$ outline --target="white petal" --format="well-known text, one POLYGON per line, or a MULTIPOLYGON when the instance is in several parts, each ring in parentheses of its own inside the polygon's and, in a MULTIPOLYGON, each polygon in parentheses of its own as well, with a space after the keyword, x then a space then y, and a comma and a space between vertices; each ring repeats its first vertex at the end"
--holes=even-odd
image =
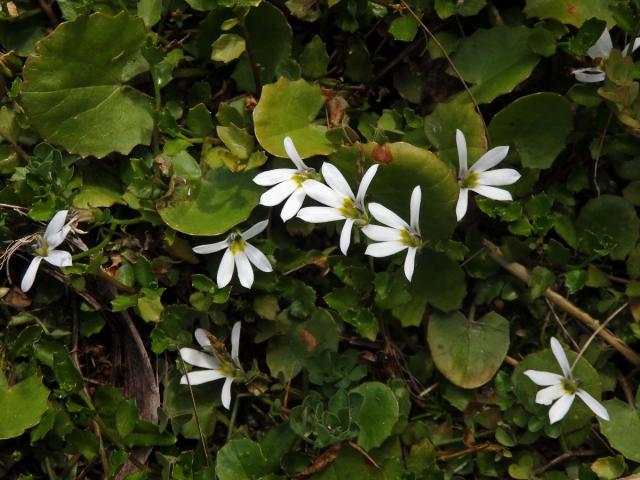
POLYGON ((208 369, 218 369, 220 366, 216 359, 210 355, 191 348, 181 348, 179 351, 180 355, 185 362, 190 364, 196 366, 208 369))
POLYGON ((238 363, 239 355, 239 345, 241 329, 241 321, 236 321, 232 327, 231 338, 231 357, 234 362, 238 363))
POLYGON ((477 186, 469 189, 485 197, 496 200, 503 201, 511 201, 512 197, 511 193, 506 190, 490 186, 482 185, 477 186))
POLYGON ((420 186, 416 186, 412 192, 410 203, 410 224, 414 231, 420 232, 419 223, 419 219, 421 200, 421 190, 420 186))
POLYGON ((343 196, 356 200, 350 186, 339 170, 332 164, 328 162, 324 162, 321 169, 323 177, 329 187, 343 196))
POLYGON ((368 204, 369 211, 374 218, 385 225, 397 229, 410 229, 409 225, 396 214, 387 208, 382 205, 378 203, 373 202, 368 204))
POLYGON ((298 187, 291 195, 285 203, 282 208, 281 213, 281 217, 284 222, 288 221, 296 215, 300 209, 306 197, 306 194, 303 188, 298 187))
POLYGON ((309 223, 322 223, 341 220, 345 218, 336 208, 326 207, 304 207, 298 212, 297 217, 309 223))
POLYGON ((561 384, 555 384, 542 389, 537 392, 535 399, 536 403, 544 405, 550 405, 565 394, 565 390, 561 384))
POLYGON ((252 267, 250 262, 245 252, 238 252, 234 257, 235 264, 237 269, 238 278, 240 282, 240 284, 246 288, 251 288, 254 280, 254 275, 252 267))
POLYGON ((572 71, 577 81, 584 83, 596 83, 604 81, 606 77, 606 73, 598 67, 590 67, 586 68, 576 69, 572 71))
POLYGON ((308 195, 315 200, 325 205, 335 208, 340 208, 343 204, 343 197, 335 191, 323 184, 315 180, 308 180, 303 183, 303 188, 307 195, 308 195))
POLYGON ((523 372, 523 374, 530 378, 536 385, 543 386, 547 386, 559 384, 563 381, 564 377, 560 375, 555 373, 542 371, 532 370, 528 370, 523 372))
POLYGON ((414 247, 407 248, 408 249, 404 264, 404 271, 406 278, 410 281, 412 280, 413 272, 414 274, 415 260, 417 249, 414 247))
POLYGON ((456 141, 459 160, 459 178, 461 179, 465 177, 468 171, 467 148, 466 144, 466 140, 463 132, 458 129, 456 131, 456 141))
POLYGON ((565 394, 557 400, 554 404, 549 410, 549 419, 551 424, 555 423, 563 419, 568 412, 575 398, 575 394, 565 394))
POLYGON ((207 244, 196 246, 191 249, 196 253, 201 254, 205 254, 214 253, 224 249, 229 246, 228 240, 218 242, 211 244, 207 244))
POLYGON ((589 57, 594 59, 599 58, 608 58, 613 47, 611 37, 609 32, 607 28, 605 28, 601 35, 595 43, 595 44, 588 49, 586 53, 589 57))
POLYGON ((520 173, 513 169, 499 169, 495 170, 489 171, 479 173, 477 179, 479 184, 484 185, 493 186, 510 185, 517 182, 521 177, 520 173))
POLYGON ((205 348, 211 346, 210 340, 208 335, 207 334, 206 330, 205 330, 201 328, 197 328, 194 333, 195 338, 198 343, 200 346, 205 348))
POLYGON ((21 290, 26 293, 32 286, 36 276, 39 266, 44 257, 36 256, 32 260, 27 269, 22 279, 21 286, 21 290))
POLYGON ((258 249, 251 244, 245 243, 244 248, 245 248, 244 252, 251 263, 257 267, 260 271, 267 272, 272 272, 273 268, 270 263, 266 256, 258 249))
POLYGON ((200 370, 196 371, 189 372, 181 377, 180 384, 187 384, 187 376, 189 385, 198 385, 212 381, 214 381, 226 377, 218 370, 200 370))
POLYGON ((607 411, 605 407, 586 391, 582 389, 577 389, 576 393, 584 402, 590 409, 594 414, 603 419, 608 421, 610 419, 607 411))
POLYGON ((343 255, 347 255, 347 252, 350 244, 352 228, 354 223, 354 219, 347 218, 342 228, 340 239, 340 249, 343 255))
POLYGON ((47 256, 43 259, 52 265, 59 267, 68 267, 72 265, 72 257, 70 253, 65 251, 59 250, 49 250, 47 256))
MULTIPOLYGON (((639 47, 640 49, 640 37, 638 37, 634 39, 633 44, 631 49, 632 53, 636 51, 639 47)), ((625 48, 625 52, 624 50, 623 53, 625 56, 628 52, 628 49, 629 45, 628 44, 625 48)))
POLYGON ((221 402, 224 407, 228 410, 230 409, 231 401, 231 387, 234 379, 233 377, 229 377, 225 379, 225 381, 221 393, 221 402))
POLYGON ((44 238, 49 246, 49 247, 54 248, 58 246, 64 239, 69 230, 64 228, 66 219, 68 212, 67 210, 61 210, 56 213, 47 226, 44 233, 44 238))
POLYGON ((487 170, 492 168, 501 162, 507 155, 509 150, 509 146, 500 146, 492 149, 487 152, 483 155, 471 166, 470 171, 477 172, 483 172, 487 170))
POLYGON ((234 260, 233 255, 229 249, 227 249, 224 254, 221 260, 217 273, 217 277, 216 281, 219 288, 223 288, 229 284, 233 275, 234 269, 234 260))
POLYGON ((360 183, 356 197, 356 203, 362 206, 367 191, 372 180, 377 172, 379 165, 375 164, 368 168, 363 177, 360 183))
POLYGON ((468 207, 468 196, 469 196, 467 188, 461 188, 459 191, 459 195, 456 207, 456 215, 458 223, 465 215, 468 207))
POLYGON ((391 241, 387 242, 374 243, 368 246, 364 254, 376 257, 384 257, 392 255, 401 251, 409 247, 403 243, 398 241, 391 241))
POLYGON ((303 170, 307 168, 296 149, 294 144, 291 138, 288 135, 284 140, 284 147, 286 151, 288 156, 293 162, 296 166, 298 170, 303 170))
POLYGON ((572 374, 570 365, 566 355, 563 348, 558 340, 554 337, 552 337, 550 343, 552 352, 556 359, 566 379, 567 378, 572 378, 572 374))
POLYGON ((268 220, 264 220, 257 223, 253 226, 248 229, 241 234, 243 240, 248 240, 263 232, 266 228, 269 222, 268 220))
POLYGON ((364 234, 369 238, 374 241, 380 242, 393 241, 400 241, 402 237, 400 231, 394 228, 375 225, 366 225, 361 229, 364 234))
POLYGON ((287 180, 273 187, 262 194, 260 198, 260 204, 266 206, 274 206, 279 204, 292 194, 298 187, 297 183, 292 180, 287 180))
POLYGON ((253 180, 256 184, 263 186, 271 186, 291 179, 292 176, 298 172, 294 169, 275 169, 268 171, 262 172, 255 176, 253 180))

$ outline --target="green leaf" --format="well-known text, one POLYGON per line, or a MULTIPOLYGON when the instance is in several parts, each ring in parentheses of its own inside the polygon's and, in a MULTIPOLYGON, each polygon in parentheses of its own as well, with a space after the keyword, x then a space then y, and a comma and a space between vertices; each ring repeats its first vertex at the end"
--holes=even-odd
POLYGON ((267 462, 259 445, 251 440, 247 439, 239 439, 228 442, 219 452, 216 461, 216 474, 219 480, 256 480, 268 474, 267 466, 267 462))
POLYGON ((367 450, 378 447, 391 435, 394 426, 399 416, 399 407, 398 402, 392 390, 384 384, 379 382, 366 382, 351 390, 350 394, 355 394, 362 397, 362 403, 359 409, 353 416, 353 420, 358 426, 360 430, 357 439, 358 445, 367 450))
POLYGON ((408 289, 414 300, 424 299, 437 308, 444 311, 458 310, 462 305, 466 292, 465 274, 461 267, 444 254, 424 249, 418 253, 414 276, 408 289))
POLYGON ((524 11, 529 17, 548 18, 557 20, 563 23, 579 27, 587 20, 594 17, 606 21, 609 26, 613 25, 613 18, 609 8, 612 3, 608 0, 527 0, 524 11))
POLYGON ((147 35, 142 20, 122 13, 114 17, 97 13, 90 16, 81 16, 73 21, 60 24, 54 32, 37 44, 35 52, 29 57, 25 66, 22 87, 22 103, 32 124, 46 140, 64 147, 68 152, 88 156, 103 157, 112 152, 127 154, 138 144, 148 145, 154 125, 152 101, 149 97, 124 83, 148 67, 138 52, 147 35))
POLYGON ((614 480, 620 478, 626 469, 626 465, 624 457, 620 455, 613 457, 603 457, 596 460, 591 466, 591 470, 597 474, 599 479, 604 480, 614 480))
POLYGON ((264 86, 261 98, 253 113, 256 137, 261 146, 270 154, 281 157, 286 157, 283 141, 286 136, 291 137, 300 155, 304 158, 315 155, 332 153, 336 148, 325 137, 326 127, 314 122, 325 103, 318 84, 311 84, 303 80, 292 81, 281 77, 276 83, 264 86))
POLYGON ((305 47, 300 56, 300 62, 303 75, 308 78, 315 79, 325 76, 330 58, 326 50, 326 46, 319 35, 315 35, 309 43, 305 47))
POLYGON ((424 119, 424 131, 431 144, 436 148, 440 157, 451 165, 457 170, 459 162, 456 141, 456 129, 461 130, 465 136, 468 154, 468 159, 471 164, 486 152, 488 146, 482 119, 471 103, 465 103, 458 101, 445 103, 439 103, 431 114, 424 119))
POLYGON ((220 126, 216 127, 216 131, 219 137, 232 154, 242 160, 248 159, 255 147, 255 142, 253 136, 249 135, 246 129, 242 129, 233 124, 226 126, 220 126))
POLYGON ((622 197, 611 195, 603 195, 591 200, 580 211, 577 222, 577 228, 580 241, 580 249, 587 254, 592 254, 596 251, 608 252, 609 256, 614 260, 623 260, 632 250, 639 238, 640 223, 633 206, 622 197))
MULTIPOLYGON (((10 387, 0 381, 0 440, 18 437, 23 434, 26 429, 37 425, 48 407, 48 401, 49 391, 43 386, 41 377, 34 375, 10 387)), ((1 380, 4 380, 4 376, 0 374, 1 380)))
POLYGON ((598 419, 600 426, 600 430, 610 443, 612 447, 621 453, 628 459, 636 462, 640 462, 640 417, 637 410, 633 409, 626 403, 616 398, 603 402, 610 417, 609 421, 598 419))
POLYGON ((507 320, 495 312, 490 312, 477 321, 472 321, 457 312, 449 315, 437 314, 432 315, 429 321, 427 339, 434 362, 439 371, 454 384, 463 388, 476 388, 488 382, 500 367, 509 348, 509 324, 507 320))
POLYGON ((158 202, 157 209, 162 219, 172 228, 180 232, 192 235, 218 235, 226 232, 248 218, 251 212, 258 204, 261 189, 252 180, 256 173, 250 172, 233 173, 224 168, 215 170, 211 170, 202 178, 177 187, 171 196, 158 202))
POLYGON ((462 2, 458 0, 435 0, 435 9, 438 16, 442 19, 446 19, 454 15, 469 16, 476 15, 486 4, 486 0, 466 0, 462 2))
POLYGON ((573 118, 571 104, 564 96, 555 93, 543 92, 522 97, 514 101, 494 116, 489 127, 492 142, 496 145, 509 145, 514 147, 520 158, 522 165, 528 168, 536 168, 540 169, 549 168, 555 159, 564 149, 566 145, 566 139, 573 129, 573 118))
POLYGON ((530 280, 529 281, 529 285, 532 298, 537 298, 544 294, 546 290, 552 286, 555 280, 555 277, 552 271, 544 267, 536 266, 532 271, 530 280))
POLYGON ((194 135, 203 136, 209 135, 213 129, 213 123, 211 118, 211 114, 207 108, 203 103, 199 103, 190 109, 187 115, 187 125, 188 127, 194 135))
MULTIPOLYGON (((503 94, 511 92, 518 84, 527 79, 537 64, 540 58, 529 49, 528 42, 531 31, 525 27, 512 27, 501 26, 488 29, 478 29, 471 35, 462 40, 460 46, 451 58, 464 80, 472 84, 471 89, 478 103, 488 103, 503 94)), ((459 94, 459 98, 466 103, 470 101, 467 92, 463 91, 459 94)))
POLYGON ((403 15, 393 20, 390 25, 388 31, 394 38, 396 40, 408 42, 412 41, 418 29, 418 24, 415 18, 411 15, 407 14, 408 15, 403 15))
POLYGON ((212 45, 211 59, 219 62, 228 63, 240 57, 245 52, 246 48, 245 39, 236 34, 222 34, 212 45))
POLYGON ((137 15, 143 19, 145 26, 149 28, 154 26, 160 20, 162 12, 162 0, 139 0, 137 7, 137 15))
MULTIPOLYGON (((252 55, 252 61, 259 65, 258 69, 261 86, 271 82, 275 79, 277 67, 290 59, 292 33, 291 28, 284 14, 276 7, 268 2, 262 2, 259 6, 250 9, 244 20, 247 34, 245 39, 252 55)), ((236 81, 238 90, 256 92, 256 86, 249 57, 246 53, 240 58, 232 77, 236 81)))

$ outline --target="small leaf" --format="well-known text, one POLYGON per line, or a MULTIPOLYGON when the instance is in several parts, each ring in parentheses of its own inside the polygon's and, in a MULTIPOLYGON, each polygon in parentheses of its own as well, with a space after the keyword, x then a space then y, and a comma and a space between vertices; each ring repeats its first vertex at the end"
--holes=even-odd
POLYGON ((397 399, 390 388, 382 383, 378 382, 366 382, 351 390, 349 394, 355 394, 362 397, 362 403, 358 411, 354 414, 353 419, 360 429, 357 441, 360 446, 366 450, 378 447, 390 436, 393 428, 399 416, 399 407, 397 399))
MULTIPOLYGON (((0 440, 14 438, 22 435, 25 430, 38 424, 40 419, 47 409, 49 392, 43 385, 40 377, 34 375, 21 382, 9 387, 4 382, 0 382, 0 440)), ((0 374, 1 380, 4 380, 4 376, 0 374)))
POLYGON ((548 18, 554 19, 563 23, 579 27, 587 20, 594 17, 606 21, 609 25, 613 25, 613 19, 609 7, 611 4, 609 0, 527 0, 524 11, 529 17, 548 18))
POLYGON ((216 474, 219 480, 257 480, 269 473, 267 469, 267 462, 259 445, 251 440, 247 439, 237 439, 230 441, 224 445, 217 455, 216 464, 216 474))
POLYGON ((603 403, 608 412, 610 417, 609 421, 599 419, 600 428, 602 433, 610 443, 612 447, 621 453, 628 459, 636 462, 640 462, 640 415, 637 411, 621 400, 614 398, 603 403))
POLYGON ((212 45, 211 59, 219 62, 228 63, 240 57, 245 52, 246 48, 245 39, 236 34, 222 34, 212 45))

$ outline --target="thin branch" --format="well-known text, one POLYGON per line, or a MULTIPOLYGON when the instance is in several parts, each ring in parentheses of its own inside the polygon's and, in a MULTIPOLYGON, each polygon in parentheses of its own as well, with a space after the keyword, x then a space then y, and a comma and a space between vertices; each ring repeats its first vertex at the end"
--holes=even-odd
POLYGON ((210 464, 208 453, 208 449, 205 437, 202 430, 197 410, 195 398, 189 378, 187 372, 186 366, 183 359, 181 355, 178 355, 179 360, 180 360, 185 377, 187 381, 187 385, 189 392, 192 405, 195 423, 201 440, 202 445, 205 458, 205 462, 208 467, 210 464))
POLYGON ((549 469, 572 458, 578 457, 591 456, 596 455, 596 452, 593 450, 579 450, 577 451, 564 453, 553 459, 545 465, 535 470, 534 475, 540 475, 549 469))
MULTIPOLYGON (((640 367, 640 356, 621 339, 610 331, 606 329, 600 329, 601 323, 592 317, 586 312, 579 308, 560 294, 549 288, 545 291, 544 296, 568 314, 593 330, 598 332, 602 339, 616 350, 636 367, 640 367)), ((530 280, 530 275, 527 269, 522 265, 516 262, 510 262, 503 255, 499 247, 488 240, 482 241, 489 251, 491 258, 503 268, 524 282, 529 284, 530 280)))

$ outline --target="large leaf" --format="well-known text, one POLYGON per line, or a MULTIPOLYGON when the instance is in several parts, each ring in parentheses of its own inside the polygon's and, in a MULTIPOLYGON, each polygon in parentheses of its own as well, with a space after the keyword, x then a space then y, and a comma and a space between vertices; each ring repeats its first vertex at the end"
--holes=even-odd
POLYGON ((258 204, 261 189, 253 182, 254 172, 243 172, 237 173, 231 172, 225 168, 211 170, 200 179, 192 180, 176 188, 170 197, 160 200, 157 206, 158 212, 163 220, 175 230, 192 235, 218 235, 226 232, 241 222, 247 219, 251 212, 258 204))
POLYGON ((35 426, 48 408, 48 399, 49 391, 43 386, 41 378, 35 375, 10 387, 6 385, 0 386, 0 440, 18 437, 28 428, 35 426))
POLYGON ((640 417, 637 410, 632 408, 627 404, 618 399, 612 399, 603 403, 608 412, 610 417, 609 421, 599 419, 600 427, 601 431, 610 442, 612 447, 621 452, 624 456, 633 461, 640 462, 640 417))
POLYGON ((609 27, 613 25, 614 21, 609 6, 613 3, 609 0, 527 0, 524 11, 529 17, 548 18, 557 20, 564 23, 579 27, 587 20, 594 17, 606 21, 609 27))
POLYGON ((435 365, 445 377, 453 383, 463 388, 476 388, 486 383, 491 379, 502 363, 509 347, 509 325, 506 319, 494 312, 490 312, 477 321, 471 321, 458 312, 448 315, 433 314, 429 321, 427 339, 435 365))
POLYGON ((589 201, 582 209, 578 217, 577 225, 581 249, 584 253, 591 254, 595 251, 608 252, 612 260, 622 260, 631 252, 639 237, 640 224, 634 207, 624 198, 612 195, 603 195, 589 201))
POLYGON ((353 420, 358 426, 360 430, 358 436, 357 443, 366 450, 380 446, 390 435, 399 415, 399 407, 398 402, 392 390, 384 384, 379 382, 366 382, 355 388, 350 391, 351 394, 356 394, 362 397, 362 403, 358 411, 354 416, 353 420))
POLYGON ((314 122, 325 103, 318 84, 311 84, 303 80, 292 81, 281 77, 275 84, 266 85, 263 89, 262 96, 253 113, 256 137, 263 148, 274 156, 286 157, 283 141, 286 136, 291 137, 299 153, 303 158, 319 154, 330 154, 336 149, 325 137, 326 127, 314 122))
POLYGON ((229 442, 220 450, 217 456, 216 467, 216 474, 219 480, 256 480, 264 476, 268 473, 268 467, 266 458, 265 458, 259 445, 251 440, 247 439, 237 439, 229 442))
POLYGON ((90 16, 81 16, 71 22, 62 23, 54 32, 37 44, 35 51, 27 60, 22 87, 22 103, 32 124, 47 141, 60 145, 72 153, 102 157, 112 152, 129 153, 134 146, 149 143, 154 124, 152 103, 150 97, 124 84, 147 67, 140 54, 140 47, 147 36, 142 20, 123 13, 113 17, 97 13, 90 16))
POLYGON ((492 140, 495 145, 509 145, 514 147, 520 158, 522 165, 529 168, 549 168, 557 156, 565 147, 567 138, 573 127, 573 118, 570 102, 563 96, 555 93, 543 92, 519 98, 495 115, 490 124, 490 132, 492 140))
POLYGON ((414 300, 424 299, 437 308, 444 311, 459 309, 466 294, 465 273, 459 265, 444 254, 427 249, 423 249, 418 253, 414 276, 409 288, 414 300))
MULTIPOLYGON (((525 27, 512 27, 501 26, 490 29, 480 29, 464 39, 452 59, 464 80, 472 84, 471 89, 478 103, 488 103, 500 95, 510 92, 520 83, 527 79, 537 64, 540 58, 531 51, 528 45, 531 30, 525 27)), ((463 91, 459 95, 460 100, 470 101, 467 92, 463 91)))
POLYGON ((403 142, 380 145, 373 143, 344 147, 329 158, 355 187, 358 176, 357 172, 372 163, 374 159, 382 163, 370 187, 368 195, 368 200, 382 203, 405 219, 409 220, 409 202, 412 189, 417 185, 421 185, 422 197, 420 216, 421 232, 424 240, 436 240, 448 238, 456 224, 454 211, 458 195, 458 187, 452 169, 431 152, 403 142))

